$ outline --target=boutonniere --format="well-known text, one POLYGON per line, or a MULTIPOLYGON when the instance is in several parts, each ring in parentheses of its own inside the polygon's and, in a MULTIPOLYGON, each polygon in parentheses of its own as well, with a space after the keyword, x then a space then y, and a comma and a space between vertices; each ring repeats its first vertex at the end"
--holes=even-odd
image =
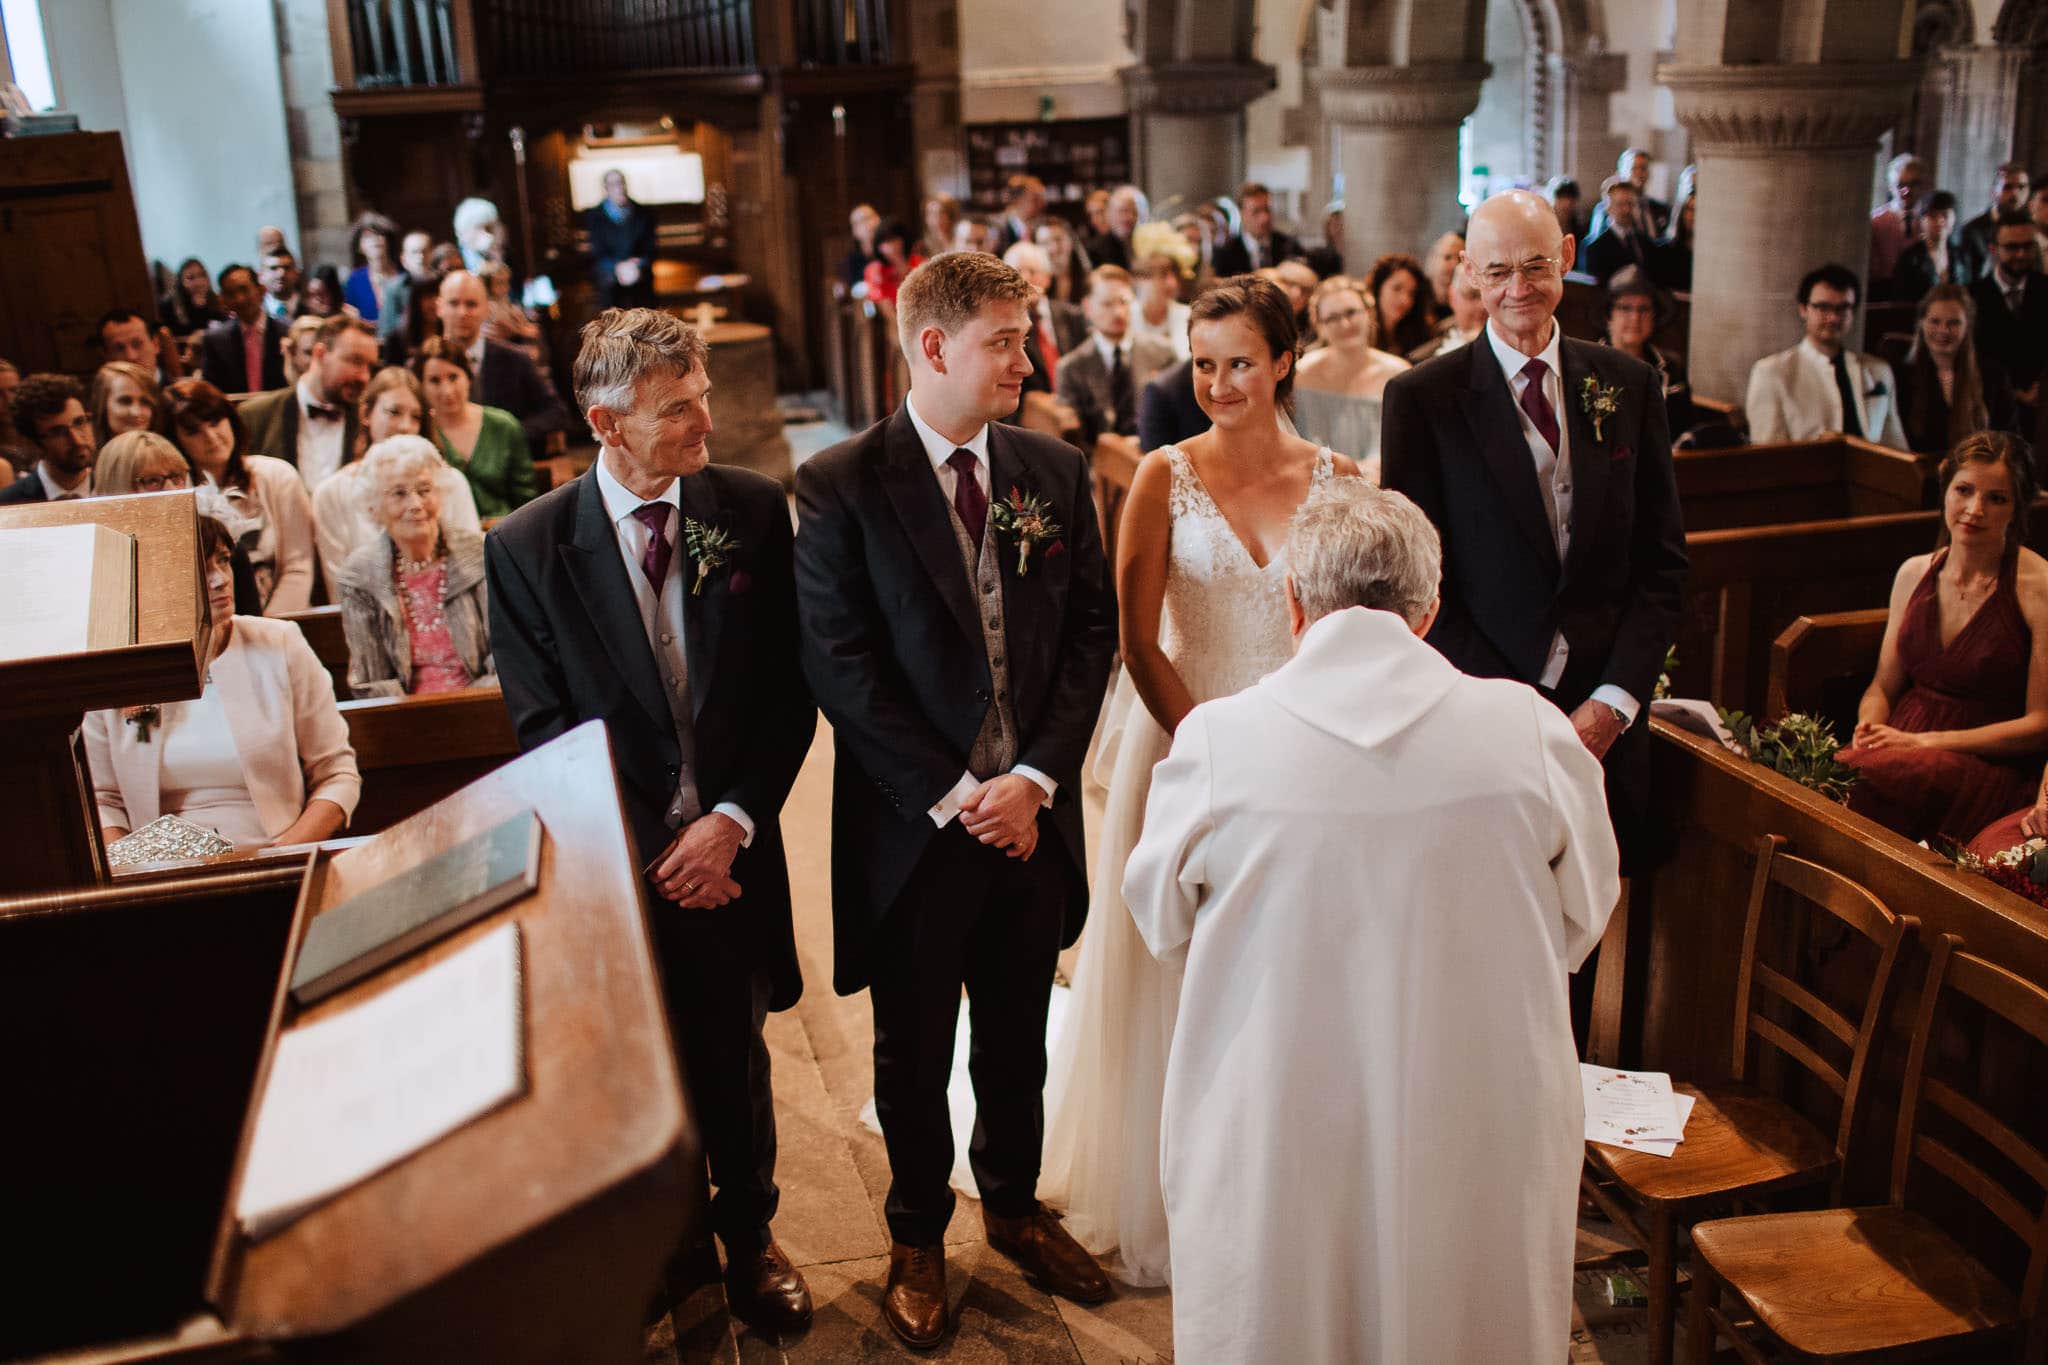
POLYGON ((991 509, 996 530, 1011 536, 1017 548, 1017 572, 1020 577, 1027 575, 1030 553, 1038 545, 1047 545, 1047 557, 1063 551, 1062 528, 1051 517, 1044 503, 1035 493, 1027 493, 1012 485, 1007 498, 991 509))
POLYGON ((1596 376, 1588 375, 1582 381, 1580 388, 1582 412, 1591 420, 1596 441, 1603 439, 1602 432, 1605 420, 1617 414, 1619 391, 1617 387, 1601 385, 1596 376))
POLYGON ((740 548, 740 542, 725 528, 708 524, 686 515, 682 522, 684 548, 696 563, 697 570, 691 589, 692 596, 699 595, 710 573, 729 564, 731 558, 740 548))

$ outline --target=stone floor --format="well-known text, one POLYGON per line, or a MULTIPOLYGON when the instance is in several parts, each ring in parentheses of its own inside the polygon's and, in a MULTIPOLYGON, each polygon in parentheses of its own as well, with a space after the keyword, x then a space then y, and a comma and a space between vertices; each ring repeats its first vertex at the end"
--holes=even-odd
MULTIPOLYGON (((778 1178, 783 1194, 774 1232, 809 1282, 817 1310, 814 1325, 803 1336, 778 1344, 728 1317, 718 1284, 674 1286, 672 1313, 649 1330, 646 1349, 648 1365, 746 1361, 838 1362, 921 1358, 898 1342, 881 1319, 879 1304, 889 1240, 881 1210, 889 1176, 882 1140, 856 1120, 872 1089, 872 1029, 865 994, 842 998, 831 991, 827 842, 814 836, 790 840, 791 873, 806 993, 795 1009, 769 1018, 780 1141, 778 1178)), ((1053 1298, 1028 1284, 1008 1260, 985 1247, 977 1202, 962 1198, 946 1237, 954 1330, 933 1356, 955 1361, 1142 1363, 1172 1360, 1170 1296, 1166 1290, 1121 1290, 1116 1300, 1090 1309, 1053 1298)), ((1639 1315, 1605 1308, 1597 1271, 1581 1271, 1571 1365, 1633 1365, 1644 1358, 1639 1315)), ((823 726, 784 813, 786 830, 822 831, 829 825, 831 741, 823 726)), ((1597 1248, 1597 1233, 1582 1229, 1582 1251, 1597 1248)), ((1455 1299, 1444 1310, 1466 1311, 1455 1299)))

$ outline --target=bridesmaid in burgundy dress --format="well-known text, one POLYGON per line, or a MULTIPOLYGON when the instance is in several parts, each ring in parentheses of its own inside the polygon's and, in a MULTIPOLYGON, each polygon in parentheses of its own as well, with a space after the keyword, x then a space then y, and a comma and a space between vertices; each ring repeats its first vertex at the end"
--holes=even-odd
POLYGON ((1912 839, 1969 840, 1991 822, 2030 802, 2048 743, 2048 562, 2022 546, 2026 510, 2037 486, 2025 444, 2004 433, 1985 432, 1961 442, 1941 467, 1944 543, 1936 552, 1907 560, 1896 578, 1876 675, 1862 700, 1852 744, 1840 759, 1862 773, 1849 806, 1912 839))

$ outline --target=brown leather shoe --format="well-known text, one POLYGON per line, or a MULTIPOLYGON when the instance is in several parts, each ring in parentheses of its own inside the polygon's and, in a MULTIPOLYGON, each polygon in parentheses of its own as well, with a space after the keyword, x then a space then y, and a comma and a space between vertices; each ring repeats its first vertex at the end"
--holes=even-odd
POLYGON ((947 1315, 944 1245, 914 1246, 897 1242, 890 1249, 887 1283, 882 1301, 883 1315, 891 1328, 907 1345, 926 1350, 939 1344, 946 1333, 947 1315))
POLYGON ((1002 1218, 983 1210, 988 1244, 1018 1264, 1025 1272, 1051 1292, 1079 1303, 1099 1303, 1114 1296, 1110 1281, 1095 1259, 1067 1232, 1056 1216, 1044 1210, 1019 1218, 1002 1218))
POLYGON ((772 1241, 754 1256, 742 1256, 728 1266, 725 1279, 729 1309, 734 1315, 757 1330, 781 1335, 802 1332, 812 1321, 812 1301, 805 1281, 778 1245, 772 1241))

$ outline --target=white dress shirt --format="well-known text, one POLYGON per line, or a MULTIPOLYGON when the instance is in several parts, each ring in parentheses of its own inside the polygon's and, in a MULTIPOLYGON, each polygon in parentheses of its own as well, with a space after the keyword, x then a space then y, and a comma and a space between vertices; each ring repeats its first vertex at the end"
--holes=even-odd
MULTIPOLYGON (((986 499, 991 485, 988 426, 984 424, 969 440, 956 446, 933 429, 919 414, 912 399, 906 396, 905 410, 927 454, 944 497, 949 505, 953 503, 959 475, 949 462, 956 448, 967 450, 975 456, 975 478, 986 499)), ((958 816, 962 803, 982 785, 970 772, 963 771, 962 776, 947 794, 927 812, 936 827, 942 828, 958 816)), ((1057 790, 1057 781, 1028 765, 1015 764, 1010 772, 1030 780, 1045 792, 1041 806, 1049 807, 1057 790)))
MULTIPOLYGON (((1544 505, 1561 566, 1569 551, 1572 502, 1570 432, 1561 367, 1561 329, 1553 322, 1548 342, 1536 357, 1527 356, 1506 341, 1490 321, 1484 333, 1508 382, 1520 425, 1531 454, 1539 487, 1545 494, 1544 505), (1522 371, 1531 359, 1539 359, 1547 366, 1542 382, 1558 427, 1558 447, 1554 452, 1520 403, 1531 381, 1522 371)), ((1568 664, 1569 645, 1561 630, 1554 634, 1549 658, 1538 680, 1539 687, 1555 689, 1568 664)), ((1615 684, 1600 684, 1590 697, 1619 710, 1631 725, 1641 707, 1638 700, 1615 684)))
POLYGON ((51 474, 46 461, 38 460, 34 470, 42 484, 46 500, 53 501, 77 498, 88 498, 93 496, 92 470, 88 469, 84 477, 76 486, 67 489, 57 482, 51 474))
POLYGON ((301 377, 296 388, 296 400, 300 406, 300 420, 297 437, 296 460, 298 471, 309 492, 315 491, 345 463, 344 439, 346 426, 339 402, 324 402, 310 389, 310 375, 301 377), (316 416, 311 409, 314 403, 334 409, 336 415, 330 418, 316 416))
MULTIPOLYGON (((659 657, 661 647, 672 643, 675 633, 683 630, 681 615, 688 592, 674 592, 678 620, 663 620, 660 595, 649 584, 641 566, 653 533, 633 513, 646 502, 666 502, 675 509, 669 517, 664 539, 672 546, 671 575, 678 571, 678 558, 673 551, 680 543, 682 515, 679 480, 671 480, 661 494, 645 500, 628 489, 610 473, 601 450, 596 465, 597 482, 608 518, 612 524, 628 581, 634 593, 639 615, 651 647, 659 657)), ((750 845, 755 833, 755 823, 745 810, 733 802, 718 802, 710 811, 728 816, 743 829, 742 848, 750 845)))

